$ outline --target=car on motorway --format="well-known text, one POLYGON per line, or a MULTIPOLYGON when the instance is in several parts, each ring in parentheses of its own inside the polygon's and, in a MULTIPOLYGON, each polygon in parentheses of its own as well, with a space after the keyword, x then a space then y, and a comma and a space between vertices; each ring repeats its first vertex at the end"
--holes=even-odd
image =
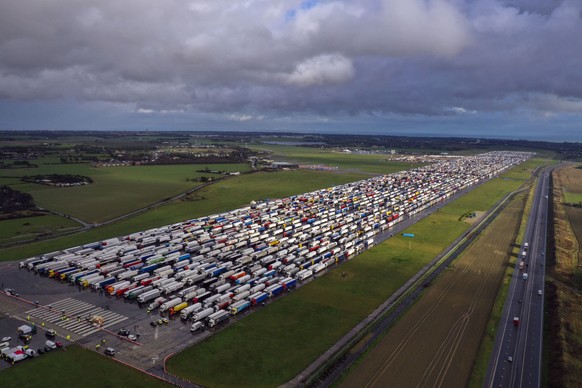
POLYGON ((55 337, 56 335, 56 330, 52 329, 48 329, 45 333, 46 336, 49 337, 55 337))
POLYGON ((158 325, 157 322, 158 321, 151 321, 150 324, 152 327, 156 327, 158 325))
POLYGON ((513 361, 513 357, 511 356, 509 356, 507 360, 509 361, 507 362, 512 362, 513 361))
POLYGON ((118 335, 127 337, 128 335, 129 337, 130 333, 128 329, 121 329, 118 331, 118 335))
POLYGON ((542 295, 542 291, 540 288, 538 291, 538 295, 542 295))

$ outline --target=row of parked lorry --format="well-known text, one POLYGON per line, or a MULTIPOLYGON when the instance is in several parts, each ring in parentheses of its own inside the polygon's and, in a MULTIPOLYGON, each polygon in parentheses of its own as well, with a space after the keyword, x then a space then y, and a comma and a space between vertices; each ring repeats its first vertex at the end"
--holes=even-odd
POLYGON ((255 305, 259 305, 334 265, 349 258, 373 245, 376 234, 472 185, 476 184, 528 158, 530 153, 492 152, 483 155, 457 158, 405 172, 382 176, 282 199, 253 202, 249 206, 226 213, 201 218, 47 254, 23 261, 19 264, 42 275, 138 302, 150 309, 192 320, 194 327, 201 324, 214 326, 255 305))

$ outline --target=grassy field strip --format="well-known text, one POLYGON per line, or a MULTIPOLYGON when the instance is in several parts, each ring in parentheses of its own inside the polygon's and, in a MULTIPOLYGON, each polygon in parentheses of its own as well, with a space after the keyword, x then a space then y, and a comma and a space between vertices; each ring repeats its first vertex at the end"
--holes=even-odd
POLYGON ((511 250, 511 246, 519 226, 519 220, 523 207, 523 200, 514 197, 491 222, 477 239, 471 241, 451 270, 442 272, 429 288, 425 289, 424 294, 390 330, 368 354, 366 358, 347 377, 342 386, 378 386, 415 386, 419 387, 440 386, 446 387, 465 386, 471 371, 474 357, 479 347, 480 338, 501 280, 505 261, 511 250))
POLYGON ((580 356, 582 347, 582 271, 580 265, 580 251, 582 231, 582 209, 572 207, 565 204, 566 199, 565 190, 570 190, 576 192, 582 192, 582 170, 577 165, 571 164, 555 169, 553 175, 553 223, 550 228, 555 242, 555 251, 549 250, 547 258, 548 262, 545 292, 545 306, 547 310, 547 314, 544 320, 544 344, 547 348, 544 353, 544 381, 550 381, 554 386, 569 387, 577 387, 582 386, 582 360, 580 356))
MULTIPOLYGON (((509 194, 491 209, 486 216, 460 237, 450 246, 422 269, 415 277, 411 279, 385 302, 370 316, 373 320, 357 333, 348 343, 335 353, 331 359, 319 368, 307 379, 306 383, 309 387, 318 380, 322 374, 326 373, 329 367, 338 368, 336 361, 341 358, 357 344, 357 355, 350 355, 350 360, 345 360, 340 367, 344 368, 349 367, 349 363, 353 362, 371 346, 377 339, 378 335, 396 320, 405 310, 405 306, 412 304, 424 288, 424 285, 430 283, 439 273, 465 250, 472 239, 477 235, 498 215, 500 210, 506 206, 508 202, 520 190, 509 194), (373 337, 367 338, 364 344, 358 343, 374 329, 376 333, 373 337)), ((326 381, 332 381, 339 376, 340 370, 335 370, 326 381)))
POLYGON ((120 387, 141 387, 148 388, 167 387, 171 385, 114 361, 102 355, 85 349, 77 345, 71 345, 62 350, 56 350, 31 360, 26 360, 17 365, 2 371, 0 375, 0 387, 18 387, 27 388, 71 386, 76 385, 89 388, 120 387))
POLYGON ((52 215, 37 216, 5 220, 0 222, 0 245, 8 243, 21 243, 25 240, 33 239, 44 234, 48 234, 61 231, 78 230, 83 227, 75 221, 63 217, 52 215))

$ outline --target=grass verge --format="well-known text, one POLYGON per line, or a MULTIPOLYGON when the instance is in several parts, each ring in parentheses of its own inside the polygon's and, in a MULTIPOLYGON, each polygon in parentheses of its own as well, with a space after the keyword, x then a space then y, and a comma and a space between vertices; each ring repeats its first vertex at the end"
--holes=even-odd
POLYGON ((0 387, 19 387, 23 388, 75 386, 103 388, 108 387, 170 387, 171 385, 127 367, 94 352, 85 349, 77 345, 70 345, 65 350, 53 351, 32 360, 26 360, 0 373, 0 387))

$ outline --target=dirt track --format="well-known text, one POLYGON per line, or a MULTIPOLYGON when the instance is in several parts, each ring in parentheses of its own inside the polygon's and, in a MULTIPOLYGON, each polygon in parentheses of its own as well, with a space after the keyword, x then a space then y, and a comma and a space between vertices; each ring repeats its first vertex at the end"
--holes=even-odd
POLYGON ((498 289, 520 221, 524 199, 519 198, 512 201, 507 207, 455 264, 453 269, 445 273, 427 289, 426 293, 402 318, 367 356, 347 377, 341 385, 347 387, 359 386, 372 387, 463 387, 467 384, 484 329, 498 289))

